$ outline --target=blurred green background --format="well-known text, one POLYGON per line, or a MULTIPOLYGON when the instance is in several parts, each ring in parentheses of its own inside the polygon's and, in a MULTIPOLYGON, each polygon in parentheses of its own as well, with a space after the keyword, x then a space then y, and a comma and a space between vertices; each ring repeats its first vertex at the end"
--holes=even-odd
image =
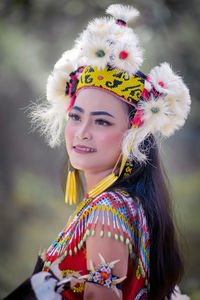
MULTIPOLYGON (((108 5, 119 1, 103 0, 5 0, 0 2, 0 133, 0 252, 0 298, 4 296, 31 274, 39 251, 44 250, 53 241, 57 234, 64 226, 72 209, 64 204, 64 197, 60 183, 60 174, 65 155, 64 146, 59 149, 50 149, 36 133, 32 133, 25 108, 33 101, 40 98, 45 98, 45 90, 46 80, 54 65, 63 52, 73 46, 73 41, 81 31, 91 17, 102 16, 108 5)), ((199 199, 200 191, 200 142, 199 135, 200 121, 199 86, 200 48, 199 31, 200 5, 199 0, 136 0, 134 1, 121 1, 121 3, 133 5, 141 12, 141 17, 133 25, 140 38, 142 46, 146 49, 142 72, 148 72, 154 66, 165 60, 172 64, 173 68, 180 73, 191 90, 192 102, 192 110, 185 127, 168 140, 162 142, 161 151, 171 184, 173 200, 183 243, 182 249, 186 258, 186 271, 181 285, 182 291, 190 295, 192 300, 200 299, 200 258, 199 254, 200 242, 200 203, 199 199)))

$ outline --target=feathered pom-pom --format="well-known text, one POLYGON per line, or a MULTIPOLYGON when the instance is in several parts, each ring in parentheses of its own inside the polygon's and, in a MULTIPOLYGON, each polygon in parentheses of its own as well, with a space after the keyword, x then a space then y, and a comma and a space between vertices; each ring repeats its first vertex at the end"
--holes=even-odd
POLYGON ((122 41, 124 42, 116 43, 113 52, 113 59, 112 63, 114 67, 125 71, 131 74, 135 74, 136 72, 139 68, 143 61, 143 53, 141 49, 138 45, 137 38, 135 37, 134 39, 134 36, 131 40, 126 39, 122 41))
POLYGON ((63 71, 67 73, 71 73, 74 69, 78 68, 77 65, 77 61, 78 61, 80 56, 80 52, 78 48, 77 49, 76 47, 71 50, 67 51, 64 52, 61 57, 56 63, 54 67, 54 71, 55 70, 63 71))
POLYGON ((59 61, 59 65, 58 62, 54 68, 54 71, 52 71, 56 74, 64 74, 62 75, 65 79, 65 81, 68 81, 70 78, 69 74, 75 70, 74 64, 70 61, 67 62, 63 60, 64 61, 59 61))
POLYGON ((53 103, 61 101, 63 102, 64 100, 68 99, 68 96, 65 95, 66 83, 68 79, 68 75, 66 73, 59 71, 55 71, 48 77, 47 84, 47 90, 46 88, 47 99, 48 101, 53 103))
POLYGON ((63 140, 64 134, 64 127, 67 119, 67 115, 66 110, 67 106, 66 101, 58 101, 58 102, 42 104, 35 104, 30 107, 29 110, 30 111, 29 116, 31 120, 33 130, 39 130, 40 134, 45 137, 46 140, 48 144, 52 147, 54 147, 60 145, 61 141, 63 140))
POLYGON ((138 16, 139 16, 139 11, 136 9, 130 6, 128 6, 117 4, 112 4, 106 9, 106 13, 111 15, 117 20, 121 20, 125 22, 126 23, 130 22, 138 16))
POLYGON ((126 135, 123 140, 122 148, 123 154, 132 159, 139 162, 145 162, 147 159, 147 157, 144 150, 142 153, 141 148, 142 142, 144 142, 145 138, 147 138, 150 133, 150 129, 148 126, 144 126, 144 125, 138 128, 132 128, 128 130, 126 135), (130 150, 131 147, 131 152, 130 150))
POLYGON ((69 74, 80 67, 80 66, 84 65, 82 58, 82 51, 78 44, 72 49, 64 52, 61 57, 56 63, 54 67, 54 72, 61 72, 65 73, 66 78, 66 82, 69 78, 69 74))
POLYGON ((82 51, 85 58, 90 64, 90 65, 95 66, 99 69, 101 70, 105 68, 108 63, 110 62, 111 48, 111 47, 106 40, 98 38, 94 39, 93 39, 85 41, 85 44, 83 44, 83 49, 82 51))
POLYGON ((90 22, 89 23, 87 27, 86 32, 89 36, 93 35, 97 37, 101 37, 106 38, 104 37, 110 34, 111 34, 116 26, 115 21, 114 23, 113 19, 107 17, 103 17, 101 18, 97 18, 93 20, 90 22))
MULTIPOLYGON (((150 73, 150 79, 155 88, 160 93, 158 94, 154 91, 149 98, 140 100, 138 107, 142 112, 142 126, 137 128, 131 128, 128 132, 123 142, 123 153, 141 162, 147 159, 145 153, 141 151, 141 147, 142 143, 150 134, 154 134, 156 132, 160 133, 164 136, 168 136, 174 133, 174 131, 184 125, 185 120, 189 112, 191 100, 190 98, 189 91, 180 76, 175 74, 167 63, 164 63, 159 66, 154 68, 150 73), (130 146, 131 144, 131 154, 130 152, 130 146)), ((151 93, 150 85, 149 81, 145 86, 149 93, 151 93)))
POLYGON ((161 65, 156 67, 152 69, 149 75, 155 88, 161 93, 165 94, 165 100, 164 100, 169 108, 170 112, 168 120, 169 120, 162 129, 160 128, 162 134, 168 136, 172 134, 177 129, 184 125, 185 120, 187 117, 190 110, 191 99, 188 89, 184 83, 181 77, 175 74, 170 67, 168 63, 162 63, 161 65))
POLYGON ((54 67, 54 69, 50 76, 48 77, 47 84, 46 92, 47 96, 47 100, 50 102, 62 101, 66 99, 67 99, 65 93, 66 88, 66 84, 70 79, 70 73, 77 69, 79 67, 78 63, 80 55, 77 49, 72 49, 72 50, 64 52, 62 56, 57 62, 54 67))
POLYGON ((169 117, 171 114, 170 108, 169 107, 167 101, 165 101, 164 97, 160 97, 157 99, 153 97, 147 101, 142 101, 141 105, 140 103, 140 108, 143 112, 143 120, 146 125, 148 123, 149 128, 151 128, 151 133, 153 133, 156 131, 161 131, 163 127, 167 125, 169 121, 169 117))
POLYGON ((181 77, 180 77, 174 73, 170 66, 167 62, 163 62, 165 63, 162 63, 158 66, 155 67, 150 71, 149 76, 153 83, 153 84, 158 91, 162 93, 165 92, 169 93, 170 92, 175 94, 179 92, 180 88, 180 85, 181 77))

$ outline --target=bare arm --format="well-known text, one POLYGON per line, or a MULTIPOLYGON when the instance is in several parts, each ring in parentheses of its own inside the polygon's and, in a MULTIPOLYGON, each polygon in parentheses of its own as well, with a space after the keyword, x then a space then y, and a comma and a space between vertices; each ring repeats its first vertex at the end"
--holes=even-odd
MULTIPOLYGON (((102 262, 99 256, 99 252, 105 260, 105 261, 109 263, 116 260, 119 260, 119 262, 115 264, 112 270, 112 275, 119 277, 123 277, 127 275, 128 263, 128 246, 122 242, 118 240, 114 239, 113 225, 111 221, 111 230, 112 236, 108 237, 107 223, 105 226, 104 234, 101 238, 100 234, 101 230, 102 218, 101 213, 97 224, 95 236, 89 236, 86 241, 87 255, 87 269, 90 269, 90 261, 92 261, 93 265, 98 266, 96 265, 102 262)), ((122 291, 118 289, 119 296, 110 288, 105 287, 94 283, 86 282, 85 287, 84 296, 84 300, 88 300, 93 299, 98 300, 102 299, 107 300, 105 299, 114 300, 118 299, 120 300, 123 298, 122 291)))

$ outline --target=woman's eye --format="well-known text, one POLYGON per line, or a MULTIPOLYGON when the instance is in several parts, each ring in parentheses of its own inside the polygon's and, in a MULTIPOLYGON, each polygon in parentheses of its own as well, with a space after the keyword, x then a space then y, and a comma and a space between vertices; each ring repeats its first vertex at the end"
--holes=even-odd
POLYGON ((71 119, 75 121, 79 121, 80 119, 80 118, 78 114, 70 113, 68 114, 70 115, 68 115, 70 119, 71 119))
POLYGON ((96 122, 95 123, 98 125, 106 126, 110 126, 111 124, 111 123, 105 120, 99 119, 94 121, 96 122))

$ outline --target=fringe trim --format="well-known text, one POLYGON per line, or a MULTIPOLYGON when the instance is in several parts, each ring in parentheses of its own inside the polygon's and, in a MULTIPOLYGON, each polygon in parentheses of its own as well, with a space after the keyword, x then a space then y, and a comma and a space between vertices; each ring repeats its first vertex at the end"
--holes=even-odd
MULTIPOLYGON (((44 264, 43 271, 48 271, 53 261, 58 258, 62 262, 66 256, 77 255, 82 248, 86 240, 90 236, 96 236, 96 227, 101 215, 102 219, 100 235, 102 238, 105 234, 109 237, 124 243, 128 246, 130 257, 135 260, 140 267, 140 272, 143 278, 148 277, 149 271, 149 247, 147 248, 145 241, 146 237, 143 231, 146 229, 146 224, 140 224, 137 232, 132 224, 130 224, 126 218, 115 209, 111 207, 99 204, 96 204, 88 207, 89 202, 91 202, 91 199, 86 199, 85 201, 81 202, 74 213, 71 218, 72 222, 62 231, 47 251, 47 256, 44 264), (135 237, 136 233, 138 235, 139 251, 139 257, 134 253, 136 252, 135 237), (112 217, 113 228, 113 232, 111 232, 111 219, 112 217), (105 225, 107 228, 107 234, 105 231, 105 225)), ((139 216, 139 223, 141 223, 141 219, 139 216)), ((141 211, 142 215, 143 211, 141 211)))
MULTIPOLYGON (((107 234, 109 238, 113 238, 128 245, 129 253, 131 258, 136 259, 136 256, 133 250, 133 237, 134 233, 128 225, 129 225, 127 221, 119 218, 115 213, 109 214, 112 209, 104 209, 104 210, 100 207, 94 207, 89 214, 83 216, 75 227, 74 231, 72 235, 67 232, 62 232, 56 240, 52 245, 52 250, 48 254, 43 270, 46 271, 50 267, 52 263, 52 259, 59 258, 61 263, 67 255, 70 256, 78 254, 86 240, 90 236, 95 236, 97 223, 101 212, 102 214, 102 221, 100 235, 102 238, 105 234, 105 218, 107 218, 107 234), (112 233, 110 229, 110 217, 113 221, 113 226, 114 232, 112 233), (94 218, 96 209, 97 211, 96 219, 94 218), (120 224, 122 229, 121 231, 120 224)), ((146 250, 140 234, 140 239, 144 253, 146 258, 144 262, 138 257, 138 263, 140 267, 140 271, 143 277, 145 277, 148 269, 146 259, 149 261, 149 256, 146 250)))

